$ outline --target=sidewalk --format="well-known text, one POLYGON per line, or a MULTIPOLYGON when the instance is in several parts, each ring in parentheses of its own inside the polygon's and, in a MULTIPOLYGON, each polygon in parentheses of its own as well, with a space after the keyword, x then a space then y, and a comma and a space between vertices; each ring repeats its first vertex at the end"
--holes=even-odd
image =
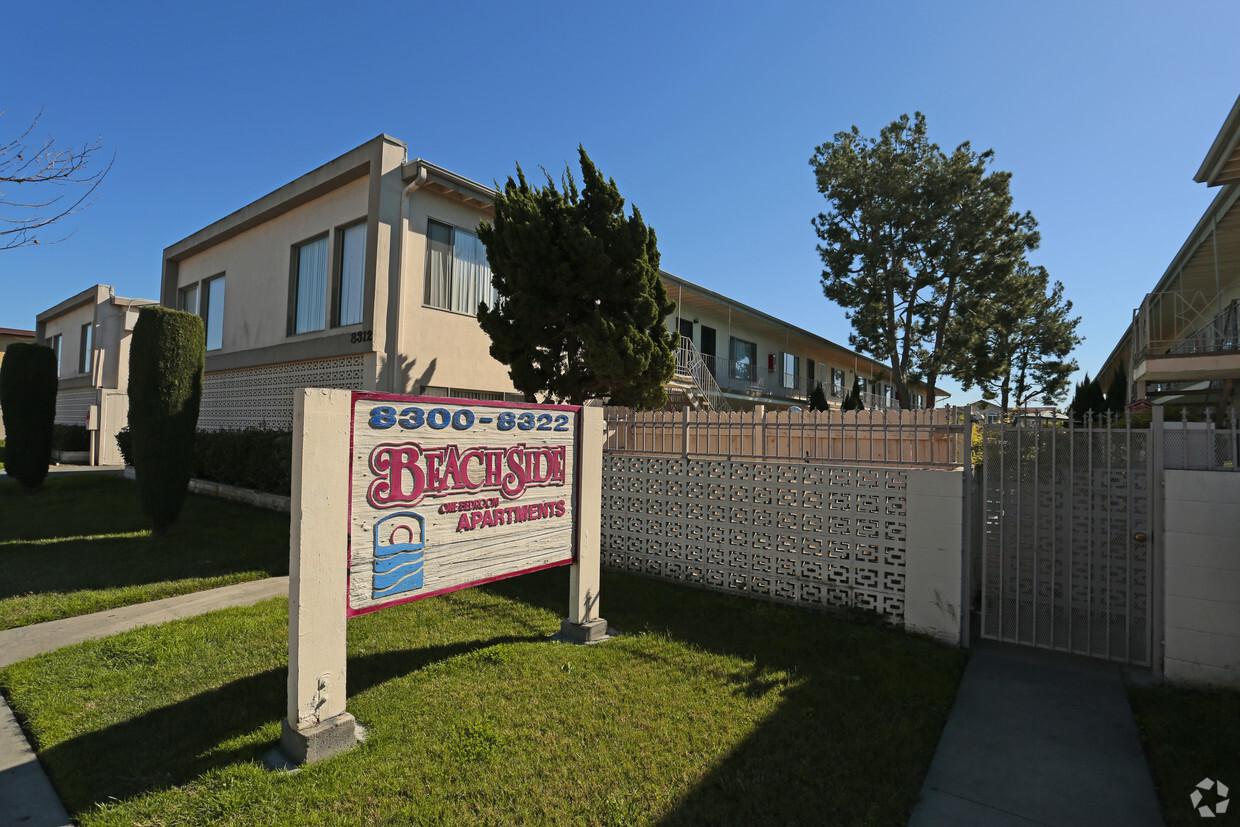
MULTIPOLYGON (((44 652, 89 639, 104 637, 142 626, 156 624, 224 608, 249 605, 288 593, 288 577, 275 577, 119 608, 93 614, 7 630, 0 632, 0 667, 44 652)), ((7 704, 0 698, 0 813, 5 823, 21 824, 27 827, 58 827, 72 823, 7 704)))
POLYGON ((909 826, 934 827, 941 825, 1163 825, 1161 811, 1125 691, 1121 666, 1069 655, 979 641, 974 647, 909 826))

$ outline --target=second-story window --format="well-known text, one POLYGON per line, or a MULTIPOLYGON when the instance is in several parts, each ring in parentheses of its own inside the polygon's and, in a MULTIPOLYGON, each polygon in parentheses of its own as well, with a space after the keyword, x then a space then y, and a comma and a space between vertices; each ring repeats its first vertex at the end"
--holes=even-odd
POLYGON ((844 369, 831 368, 831 395, 838 397, 842 397, 846 391, 845 385, 846 375, 844 369))
POLYGON ((59 378, 62 372, 61 355, 62 334, 56 334, 52 339, 52 348, 54 352, 56 365, 56 376, 59 378))
POLYGON ((732 337, 730 341, 730 378, 746 381, 756 381, 756 344, 732 337))
POLYGON ((222 344, 226 281, 224 275, 219 275, 203 282, 202 293, 202 313, 206 335, 206 347, 207 351, 220 349, 222 344))
POLYGON ((81 330, 79 360, 78 373, 88 373, 91 369, 93 352, 91 339, 93 326, 90 322, 82 325, 81 330))
POLYGON ((490 308, 495 306, 497 298, 491 279, 491 270, 486 257, 485 247, 475 234, 429 219, 427 232, 428 256, 425 283, 424 303, 429 306, 476 316, 479 303, 484 301, 490 308))
POLYGON ((291 333, 296 334, 324 330, 326 321, 327 275, 328 271, 328 237, 324 236, 294 247, 294 304, 291 322, 291 333))
POLYGON ((363 319, 364 281, 366 246, 366 223, 362 222, 340 230, 338 236, 340 248, 337 279, 335 321, 336 326, 343 326, 361 323, 363 319))
POLYGON ((787 353, 782 353, 782 384, 783 388, 791 390, 797 388, 797 381, 799 374, 799 357, 793 354, 787 353))

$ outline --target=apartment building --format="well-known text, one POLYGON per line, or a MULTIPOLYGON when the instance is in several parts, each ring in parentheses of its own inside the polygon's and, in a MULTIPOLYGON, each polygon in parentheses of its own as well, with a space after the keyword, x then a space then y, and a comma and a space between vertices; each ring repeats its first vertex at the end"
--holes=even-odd
POLYGON ((37 315, 35 335, 38 343, 52 348, 56 355, 58 382, 55 422, 60 424, 85 426, 91 433, 90 464, 118 464, 122 462, 114 436, 127 424, 129 348, 132 332, 140 307, 157 303, 150 299, 132 299, 116 296, 113 286, 97 284, 37 315))
POLYGON ((1237 404, 1236 388, 1240 375, 1240 203, 1240 101, 1238 97, 1193 179, 1220 190, 1154 287, 1134 312, 1132 322, 1104 365, 1098 379, 1106 388, 1115 372, 1121 368, 1129 374, 1130 400, 1137 402, 1224 410, 1237 404))
MULTIPOLYGON (((475 227, 493 216, 494 189, 421 159, 409 160, 405 143, 383 134, 165 249, 159 300, 167 306, 201 314, 206 326, 207 353, 200 427, 290 426, 292 389, 309 386, 516 401, 524 398, 511 384, 506 367, 489 356, 490 341, 473 316, 479 301, 492 296, 490 269, 475 227)), ((671 275, 662 274, 670 295, 682 308, 668 323, 685 334, 683 367, 692 353, 709 366, 710 379, 724 389, 714 406, 740 409, 760 405, 804 405, 815 380, 839 401, 856 375, 862 376, 873 405, 894 404, 894 395, 881 380, 881 366, 833 343, 671 275)), ((679 404, 710 405, 693 376, 680 372, 669 388, 679 404)))

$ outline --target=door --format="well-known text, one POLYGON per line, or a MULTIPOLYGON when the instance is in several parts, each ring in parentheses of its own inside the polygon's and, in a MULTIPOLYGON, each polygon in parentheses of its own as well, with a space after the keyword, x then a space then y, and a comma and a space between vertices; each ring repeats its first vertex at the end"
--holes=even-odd
POLYGON ((679 322, 679 331, 682 338, 690 343, 694 342, 693 331, 694 326, 692 321, 687 319, 681 318, 679 322))
POLYGON ((716 329, 701 324, 700 337, 700 344, 699 349, 704 360, 712 375, 717 377, 717 373, 715 369, 716 363, 716 329))

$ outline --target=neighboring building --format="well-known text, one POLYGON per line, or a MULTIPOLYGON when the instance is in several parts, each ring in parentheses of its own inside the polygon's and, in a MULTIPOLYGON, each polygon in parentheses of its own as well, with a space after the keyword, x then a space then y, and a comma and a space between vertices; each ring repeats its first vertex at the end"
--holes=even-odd
MULTIPOLYGON (((9 344, 20 342, 23 343, 33 343, 35 340, 35 332, 31 330, 0 328, 0 365, 2 365, 4 356, 4 352, 9 344)), ((3 420, 2 410, 0 410, 0 440, 5 439, 5 431, 3 420)))
MULTIPOLYGON (((489 356, 490 341, 473 316, 478 303, 492 294, 490 270, 475 227, 493 217, 493 189, 420 159, 407 160, 407 145, 387 135, 381 135, 165 249, 160 299, 164 305, 202 314, 207 330, 207 359, 200 427, 290 426, 292 389, 307 386, 520 401, 505 366, 489 356)), ((830 394, 834 375, 837 402, 858 372, 876 397, 895 398, 879 380, 881 366, 842 347, 664 273, 671 296, 683 309, 669 321, 673 331, 692 324, 694 346, 714 357, 713 371, 735 406, 806 404, 808 377, 820 379, 830 394)), ((695 383, 683 375, 673 388, 684 405, 695 383)))
MULTIPOLYGON (((899 407, 894 386, 888 381, 889 369, 877 361, 710 290, 666 273, 661 274, 670 298, 677 302, 677 311, 669 320, 669 329, 680 331, 682 346, 677 358, 676 377, 669 386, 673 404, 722 406, 712 399, 711 378, 718 385, 718 391, 730 410, 748 410, 758 403, 772 409, 806 405, 816 383, 821 382, 830 405, 837 409, 853 386, 854 376, 860 379, 865 409, 887 409, 899 407), (706 382, 693 369, 700 362, 710 377, 706 382)), ((924 408, 927 390, 921 383, 912 385, 913 408, 924 408)), ((939 400, 948 395, 939 390, 939 400)))
MULTIPOLYGON (((1008 420, 1016 424, 1027 424, 1032 425, 1051 422, 1066 422, 1071 418, 1053 406, 1028 406, 1010 409, 1007 416, 1008 420)), ((1001 406, 986 400, 978 400, 968 405, 973 421, 994 424, 1005 420, 1001 406)))
POLYGON ((1129 400, 1224 410, 1237 404, 1236 388, 1240 373, 1240 207, 1240 102, 1238 98, 1193 180, 1221 189, 1155 286, 1133 313, 1133 321, 1100 371, 1099 380, 1105 389, 1120 366, 1129 374, 1129 400))
POLYGON ((52 348, 56 354, 59 382, 56 406, 56 423, 88 427, 91 439, 91 464, 120 464, 121 460, 115 439, 115 434, 126 425, 128 406, 127 388, 130 338, 140 307, 157 303, 147 299, 118 298, 112 286, 96 285, 41 313, 36 318, 36 334, 38 343, 52 348))

